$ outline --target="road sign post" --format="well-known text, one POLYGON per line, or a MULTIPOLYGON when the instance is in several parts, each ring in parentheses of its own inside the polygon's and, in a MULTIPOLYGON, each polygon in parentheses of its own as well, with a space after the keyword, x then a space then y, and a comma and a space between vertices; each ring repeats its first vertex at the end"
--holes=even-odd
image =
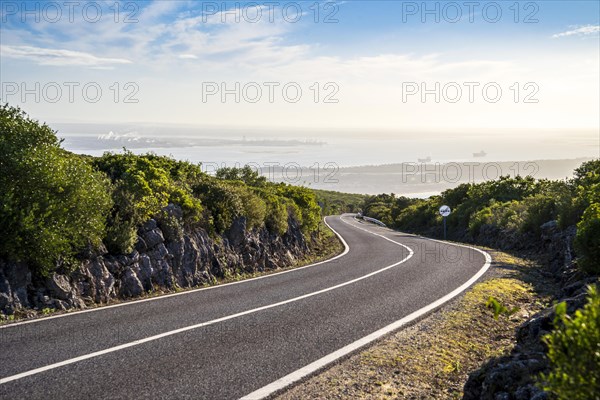
POLYGON ((439 212, 442 217, 443 217, 443 225, 444 239, 445 241, 447 237, 446 222, 446 218, 449 214, 450 216, 451 211, 450 207, 446 205, 444 205, 440 207, 439 212))
POLYGON ((446 231, 447 233, 446 228, 446 218, 444 215, 443 220, 444 236, 444 240, 446 240, 447 236, 446 231))

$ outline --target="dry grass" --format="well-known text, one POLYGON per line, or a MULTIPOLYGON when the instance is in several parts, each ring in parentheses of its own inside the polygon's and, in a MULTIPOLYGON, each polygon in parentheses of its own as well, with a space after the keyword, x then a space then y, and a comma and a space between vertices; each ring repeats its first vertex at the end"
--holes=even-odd
POLYGON ((391 335, 369 348, 347 359, 279 396, 278 399, 386 399, 390 398, 413 399, 457 399, 462 397, 462 389, 470 371, 475 370, 490 358, 502 355, 510 351, 515 342, 515 328, 533 314, 541 309, 548 300, 546 296, 538 293, 538 287, 550 284, 542 282, 535 271, 539 268, 532 263, 504 253, 494 252, 494 264, 485 281, 475 285, 459 299, 415 325, 391 335), (495 320, 493 311, 485 305, 490 297, 494 297, 497 301, 508 309, 518 308, 512 315, 502 314, 495 320))

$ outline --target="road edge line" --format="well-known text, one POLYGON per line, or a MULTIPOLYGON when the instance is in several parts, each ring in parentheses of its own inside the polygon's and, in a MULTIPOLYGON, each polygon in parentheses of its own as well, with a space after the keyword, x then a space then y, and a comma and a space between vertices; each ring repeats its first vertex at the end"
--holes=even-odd
MULTIPOLYGON (((426 306, 372 333, 321 358, 239 399, 241 400, 259 400, 264 399, 278 392, 308 376, 313 374, 339 359, 356 351, 432 311, 438 308, 460 294, 474 284, 479 278, 485 274, 491 265, 492 260, 491 256, 487 252, 472 246, 441 241, 422 237, 425 239, 474 250, 484 255, 485 262, 482 268, 466 282, 451 292, 426 306)), ((354 226, 357 228, 385 238, 395 243, 399 243, 374 232, 354 226)))
POLYGON ((325 217, 322 219, 327 226, 341 241, 344 246, 343 252, 330 258, 311 264, 282 271, 251 278, 211 286, 185 290, 181 292, 170 293, 153 297, 135 300, 126 301, 122 303, 112 304, 81 310, 68 312, 52 316, 42 317, 11 323, 0 325, 0 330, 23 325, 47 321, 54 319, 83 314, 98 311, 102 311, 120 307, 169 298, 177 296, 200 292, 253 281, 296 271, 316 266, 333 261, 347 254, 350 250, 348 245, 338 232, 333 229, 327 222, 325 217))
POLYGON ((4 384, 44 372, 89 359, 101 356, 146 343, 156 340, 215 324, 284 305, 295 302, 341 288, 366 279, 395 267, 405 262, 413 256, 414 252, 407 246, 397 242, 391 241, 409 250, 409 254, 398 262, 361 276, 339 284, 289 299, 233 314, 196 324, 165 332, 101 350, 72 358, 12 375, 0 378, 0 385, 4 384))

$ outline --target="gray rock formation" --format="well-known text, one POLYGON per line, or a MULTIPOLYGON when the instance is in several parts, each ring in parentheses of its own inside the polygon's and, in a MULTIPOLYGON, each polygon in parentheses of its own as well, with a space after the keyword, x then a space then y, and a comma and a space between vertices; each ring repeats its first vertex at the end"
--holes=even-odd
MULTIPOLYGON (((0 261, 0 314, 12 314, 18 310, 52 308, 60 309, 75 308, 84 308, 88 305, 104 304, 115 298, 128 298, 142 295, 155 289, 168 290, 178 287, 187 288, 213 281, 215 277, 222 277, 235 272, 254 272, 275 269, 291 265, 308 254, 309 249, 298 223, 290 218, 288 231, 282 236, 272 235, 265 229, 247 232, 245 218, 238 218, 223 237, 212 238, 202 229, 180 234, 172 231, 165 235, 157 220, 150 220, 139 229, 135 249, 130 255, 112 255, 102 251, 92 254, 69 274, 54 273, 45 279, 32 279, 32 274, 26 265, 0 261)), ((177 210, 172 210, 171 214, 176 216, 177 210)))
POLYGON ((27 288, 31 285, 31 274, 26 265, 18 263, 7 263, 0 260, 0 311, 7 313, 12 313, 21 308, 25 308, 30 306, 27 288))

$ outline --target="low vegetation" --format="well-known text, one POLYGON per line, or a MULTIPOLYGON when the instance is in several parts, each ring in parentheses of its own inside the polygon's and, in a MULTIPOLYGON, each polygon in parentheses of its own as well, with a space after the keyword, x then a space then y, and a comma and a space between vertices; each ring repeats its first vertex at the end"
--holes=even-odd
POLYGON ((334 215, 357 212, 360 208, 368 196, 367 195, 346 193, 326 190, 320 190, 314 189, 319 205, 322 207, 324 215, 334 215))
POLYGON ((151 217, 158 220, 166 235, 172 238, 182 237, 184 229, 204 229, 214 236, 227 231, 236 219, 244 216, 247 230, 264 228, 274 235, 284 235, 290 221, 295 220, 307 238, 318 230, 321 214, 315 193, 308 188, 269 182, 249 168, 225 168, 212 177, 203 172, 199 165, 153 154, 137 155, 127 151, 120 154, 107 153, 100 157, 80 156, 62 149, 60 141, 51 128, 30 118, 18 108, 4 105, 0 107, 0 180, 0 259, 27 263, 36 274, 45 275, 59 268, 67 271, 77 260, 104 244, 112 254, 128 254, 136 243, 138 228, 151 217))
POLYGON ((577 310, 573 316, 566 315, 566 303, 561 303, 556 306, 555 330, 543 338, 548 347, 548 357, 550 361, 551 371, 547 374, 542 376, 542 388, 556 395, 559 399, 582 400, 600 399, 600 295, 596 286, 590 286, 588 290, 587 303, 582 310, 577 310))
POLYGON ((67 263, 87 245, 99 246, 106 233, 105 219, 113 205, 110 182, 105 175, 95 170, 87 160, 63 150, 54 132, 48 127, 30 119, 18 109, 2 106, 0 110, 0 181, 0 257, 11 260, 34 262, 43 273, 56 267, 57 263, 67 263))
POLYGON ((426 199, 414 199, 387 194, 368 197, 362 206, 365 215, 380 220, 389 226, 404 231, 439 237, 442 233, 442 218, 438 212, 440 205, 451 206, 452 212, 447 218, 447 228, 450 239, 482 243, 494 232, 503 237, 521 238, 527 236, 539 238, 542 224, 551 221, 557 221, 559 227, 563 229, 577 224, 577 234, 575 248, 579 257, 578 264, 585 271, 591 274, 600 274, 600 160, 585 162, 575 170, 573 178, 563 181, 536 180, 531 177, 515 177, 503 176, 496 180, 479 183, 466 183, 426 199))

